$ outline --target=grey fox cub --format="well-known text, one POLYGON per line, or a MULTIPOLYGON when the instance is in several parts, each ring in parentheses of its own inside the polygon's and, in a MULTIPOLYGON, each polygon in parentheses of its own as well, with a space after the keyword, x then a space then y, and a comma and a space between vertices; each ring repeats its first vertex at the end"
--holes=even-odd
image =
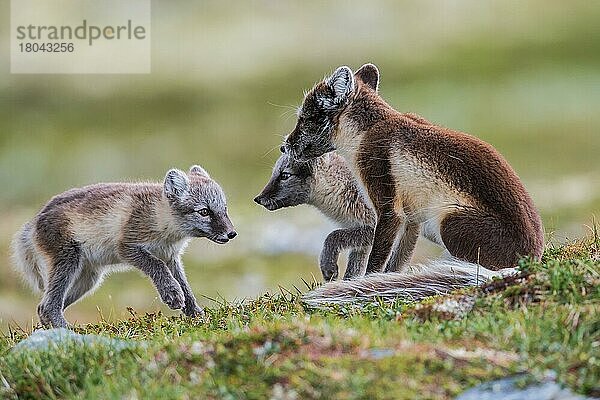
POLYGON ((320 258, 320 267, 325 281, 337 279, 338 274, 337 258, 342 250, 351 248, 344 279, 349 279, 363 273, 375 226, 375 214, 360 191, 355 180, 342 157, 334 153, 327 154, 308 163, 294 163, 284 151, 275 164, 271 178, 259 195, 253 200, 271 211, 286 207, 308 204, 313 206, 342 227, 330 233, 326 238, 320 258))
POLYGON ((98 184, 70 190, 51 199, 40 212, 17 233, 12 244, 14 264, 33 288, 44 292, 38 308, 39 319, 44 326, 65 327, 67 323, 63 314, 64 309, 100 285, 105 273, 123 264, 135 266, 152 280, 163 302, 173 309, 181 309, 188 317, 202 314, 186 278, 181 260, 181 255, 191 237, 206 237, 217 243, 226 243, 237 235, 227 213, 225 196, 219 185, 200 166, 192 166, 188 174, 176 169, 168 170, 163 183, 120 183, 98 184))
MULTIPOLYGON (((377 214, 373 246, 367 265, 367 273, 381 272, 390 256, 393 246, 398 243, 409 252, 414 247, 418 234, 422 229, 465 267, 474 268, 474 262, 494 270, 515 266, 521 256, 541 257, 544 240, 541 219, 520 179, 502 156, 490 145, 470 135, 435 125, 422 118, 415 119, 393 109, 378 95, 379 71, 373 64, 366 64, 353 74, 349 67, 341 67, 305 95, 295 128, 286 139, 286 149, 295 160, 304 162, 336 149, 343 156, 366 192, 377 214)), ((388 273, 369 278, 371 286, 375 278, 389 283, 376 286, 394 288, 388 273)), ((360 295, 361 290, 354 281, 355 291, 347 291, 349 295, 360 295)), ((335 290, 343 292, 350 285, 338 284, 335 290)))
MULTIPOLYGON (((350 279, 364 274, 367 256, 372 244, 376 217, 373 209, 343 158, 335 152, 328 153, 311 161, 302 163, 294 162, 284 150, 282 145, 282 154, 276 162, 270 180, 254 201, 272 211, 282 208, 306 204, 312 205, 342 228, 331 232, 326 238, 320 257, 320 267, 325 281, 334 280, 338 277, 337 260, 341 251, 351 248, 344 279, 350 279)), ((399 243, 392 253, 386 265, 386 272, 396 271, 412 254, 412 248, 408 252, 401 248, 399 243)))

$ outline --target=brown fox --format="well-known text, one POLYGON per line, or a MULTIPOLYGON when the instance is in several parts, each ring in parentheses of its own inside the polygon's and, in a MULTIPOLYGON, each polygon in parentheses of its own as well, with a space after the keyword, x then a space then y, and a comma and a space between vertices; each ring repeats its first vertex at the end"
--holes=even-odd
POLYGON ((35 290, 43 291, 42 301, 37 308, 40 320, 44 326, 63 327, 67 325, 62 311, 100 285, 105 274, 121 265, 131 265, 139 269, 152 280, 164 303, 173 309, 182 309, 186 315, 193 316, 202 314, 186 278, 181 260, 181 255, 191 237, 206 237, 217 243, 225 243, 237 236, 227 212, 225 195, 219 185, 200 166, 192 166, 188 174, 175 169, 168 171, 163 183, 122 183, 100 184, 70 190, 51 199, 40 212, 17 233, 12 244, 12 253, 15 266, 35 290))
POLYGON ((366 64, 353 74, 349 67, 341 67, 305 95, 295 128, 286 139, 286 149, 295 160, 304 162, 336 149, 344 156, 373 204, 377 217, 373 247, 368 260, 367 273, 382 272, 395 241, 408 251, 414 247, 418 233, 422 229, 453 257, 466 263, 479 264, 493 270, 515 266, 521 256, 540 258, 544 243, 542 223, 530 197, 516 174, 503 157, 490 145, 470 135, 435 125, 420 117, 408 116, 393 109, 378 95, 379 71, 373 64, 366 64))

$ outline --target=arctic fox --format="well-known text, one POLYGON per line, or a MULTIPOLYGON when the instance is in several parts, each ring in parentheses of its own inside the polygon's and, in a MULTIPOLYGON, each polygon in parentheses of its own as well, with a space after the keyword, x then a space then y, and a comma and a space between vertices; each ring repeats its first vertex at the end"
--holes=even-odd
POLYGON ((40 322, 45 326, 66 327, 63 310, 100 285, 104 274, 120 264, 135 266, 152 280, 163 302, 173 309, 182 309, 185 315, 193 316, 202 314, 185 275, 181 259, 181 255, 191 237, 206 237, 217 243, 226 243, 237 235, 227 213, 225 196, 220 186, 200 166, 192 166, 188 174, 176 169, 168 170, 163 183, 118 183, 98 184, 70 190, 52 198, 37 215, 16 234, 12 244, 12 254, 15 266, 34 289, 44 292, 38 308, 40 322))
POLYGON ((320 257, 320 267, 325 281, 335 280, 339 274, 337 262, 340 251, 350 248, 350 252, 344 279, 349 279, 363 274, 367 256, 372 240, 376 218, 374 212, 362 195, 355 180, 342 157, 335 153, 329 153, 308 163, 294 163, 287 154, 283 152, 275 164, 271 178, 259 195, 255 197, 254 201, 271 211, 286 207, 308 204, 313 206, 341 227, 330 233, 325 240, 320 257))
MULTIPOLYGON (((372 250, 367 265, 367 274, 382 272, 395 244, 401 241, 409 252, 421 228, 465 268, 475 268, 477 264, 493 270, 514 267, 521 256, 540 258, 543 250, 544 238, 541 220, 527 191, 514 171, 500 154, 490 145, 470 135, 435 125, 422 118, 416 119, 393 109, 378 95, 379 71, 373 64, 366 64, 353 74, 349 67, 341 67, 306 94, 295 128, 287 137, 285 146, 291 157, 302 163, 335 150, 343 156, 366 192, 376 212, 377 219, 372 250)), ((382 274, 376 278, 393 287, 392 277, 382 274)), ((356 282, 335 284, 340 292, 356 282)))

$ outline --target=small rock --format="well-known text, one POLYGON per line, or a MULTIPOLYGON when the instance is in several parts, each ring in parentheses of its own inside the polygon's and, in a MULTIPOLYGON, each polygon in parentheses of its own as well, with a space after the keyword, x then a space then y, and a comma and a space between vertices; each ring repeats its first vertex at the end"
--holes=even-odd
POLYGON ((524 388, 518 387, 514 384, 523 376, 517 376, 509 377, 494 381, 484 383, 466 391, 457 397, 456 400, 560 400, 581 400, 592 399, 575 394, 568 389, 563 388, 554 381, 555 374, 550 373, 543 382, 533 384, 524 388))
POLYGON ((397 352, 393 349, 389 348, 373 348, 368 350, 367 351, 367 357, 372 359, 377 360, 394 356, 397 352))
POLYGON ((67 344, 72 344, 91 345, 98 344, 112 347, 119 351, 127 348, 136 347, 133 342, 96 335, 86 334, 84 335, 75 333, 65 328, 55 328, 53 329, 41 329, 34 332, 27 338, 23 340, 13 347, 12 352, 27 350, 47 350, 55 346, 67 344))

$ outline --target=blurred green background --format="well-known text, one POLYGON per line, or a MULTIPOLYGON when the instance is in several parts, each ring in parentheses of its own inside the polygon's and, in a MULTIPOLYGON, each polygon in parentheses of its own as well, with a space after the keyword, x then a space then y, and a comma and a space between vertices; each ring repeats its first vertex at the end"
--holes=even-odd
MULTIPOLYGON (((355 69, 366 62, 375 62, 382 72, 380 94, 399 110, 416 112, 436 123, 469 132, 493 144, 505 156, 522 178, 542 213, 549 240, 559 241, 588 234, 594 213, 600 214, 600 2, 591 1, 399 1, 289 2, 153 1, 151 75, 10 75, 9 70, 9 1, 0 0, 0 187, 0 281, 0 327, 32 324, 38 298, 23 286, 10 267, 8 247, 12 234, 53 195, 69 188, 100 181, 161 180, 168 167, 186 168, 195 162, 204 166, 222 184, 229 198, 231 216, 241 234, 227 246, 216 246, 204 240, 193 241, 184 259, 191 284, 205 305, 214 305, 213 299, 238 299, 284 288, 303 287, 302 279, 321 278, 316 263, 320 245, 332 225, 307 206, 270 213, 251 202, 267 180, 282 136, 294 127, 294 109, 301 101, 303 91, 342 63, 355 69)), ((109 277, 102 288, 66 312, 70 321, 84 322, 125 317, 127 305, 141 311, 165 310, 148 280, 132 272, 109 277)), ((434 249, 422 244, 417 259, 436 254, 434 249)))

